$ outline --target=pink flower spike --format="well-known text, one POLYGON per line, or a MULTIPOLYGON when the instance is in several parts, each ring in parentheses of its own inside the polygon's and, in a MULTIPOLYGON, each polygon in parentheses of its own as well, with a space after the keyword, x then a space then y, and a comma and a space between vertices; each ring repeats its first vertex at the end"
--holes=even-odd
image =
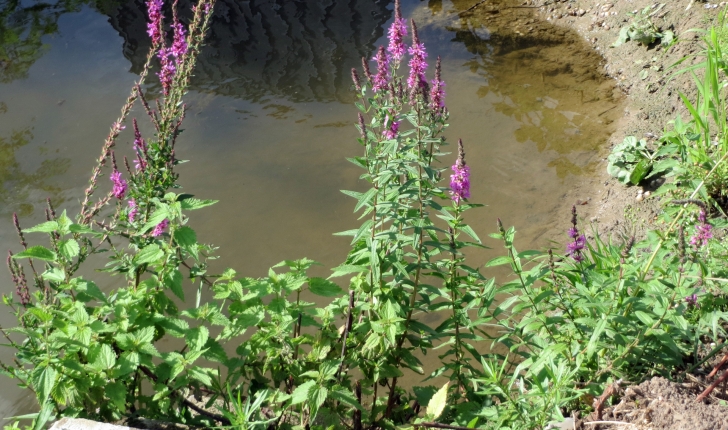
POLYGON ((432 85, 430 91, 430 103, 429 107, 439 116, 442 115, 445 105, 444 99, 445 97, 445 93, 444 89, 445 83, 441 79, 441 58, 438 56, 436 64, 436 69, 435 78, 432 82, 432 85))
POLYGON ((451 176, 450 186, 451 190, 450 193, 453 201, 458 204, 464 199, 470 198, 470 173, 469 166, 466 165, 465 160, 465 155, 462 140, 458 140, 458 145, 459 155, 455 165, 451 166, 454 173, 451 176))
POLYGON ((188 46, 185 38, 186 32, 183 25, 179 22, 177 22, 173 25, 174 31, 174 38, 173 43, 171 49, 171 53, 174 57, 177 65, 181 63, 184 56, 188 50, 188 46))
POLYGON ((112 180, 113 186, 112 195, 118 199, 123 199, 127 189, 127 182, 121 178, 121 173, 115 170, 110 176, 111 182, 112 180))
POLYGON ((373 79, 373 91, 376 92, 387 88, 389 80, 389 58, 383 46, 380 46, 378 50, 377 54, 374 58, 377 64, 377 72, 373 79))
POLYGON ((413 19, 412 24, 413 45, 407 50, 411 57, 409 64, 410 68, 409 76, 407 81, 409 89, 414 89, 418 87, 426 87, 427 81, 426 83, 425 73, 427 66, 426 60, 427 56, 424 45, 419 39, 415 22, 413 19))
POLYGON ((163 4, 163 0, 148 0, 147 3, 148 16, 150 21, 147 25, 147 32, 155 46, 160 44, 162 41, 162 36, 160 30, 163 17, 162 8, 163 4))
POLYGON ((152 237, 157 237, 163 234, 166 228, 168 227, 169 221, 165 219, 161 222, 155 226, 155 227, 151 233, 152 237))
POLYGON ((397 65, 404 55, 405 51, 404 37, 407 35, 407 29, 406 20, 401 17, 400 4, 400 0, 395 0, 395 8, 394 6, 395 15, 394 19, 388 31, 389 41, 389 45, 387 49, 389 53, 397 65))
POLYGON ((138 208, 135 199, 131 198, 128 202, 129 209, 130 209, 128 213, 128 221, 130 222, 134 222, 135 218, 138 213, 138 208))

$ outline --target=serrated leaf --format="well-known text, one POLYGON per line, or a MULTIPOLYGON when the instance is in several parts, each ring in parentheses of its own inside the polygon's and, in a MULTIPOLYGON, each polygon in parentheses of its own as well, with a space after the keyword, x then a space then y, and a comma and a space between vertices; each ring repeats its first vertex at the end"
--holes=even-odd
POLYGON ((58 245, 58 251, 66 260, 70 260, 78 255, 80 250, 80 247, 78 243, 75 239, 70 238, 66 240, 61 241, 58 245))
POLYGON ((59 229, 58 223, 55 221, 48 221, 43 223, 42 223, 30 228, 21 230, 25 233, 41 232, 48 233, 56 231, 59 229))
POLYGON ((436 420, 443 412, 447 402, 447 397, 449 382, 437 391, 428 404, 426 413, 432 420, 436 420))
POLYGON ((134 256, 133 261, 136 265, 147 264, 156 262, 164 256, 164 251, 156 244, 152 244, 147 246, 142 249, 134 256))
POLYGON ((87 226, 78 224, 71 224, 69 227, 69 231, 73 233, 77 233, 84 234, 88 233, 91 234, 97 234, 98 232, 87 226))
POLYGON ((209 330, 204 326, 200 326, 195 328, 188 330, 185 336, 186 342, 192 351, 199 351, 203 348, 207 341, 209 336, 209 330))
POLYGON ((343 294, 343 289, 336 284, 330 281, 326 280, 322 278, 315 277, 313 278, 309 278, 308 282, 310 291, 314 294, 325 297, 335 297, 343 294))
POLYGON ((219 200, 202 200, 194 198, 190 198, 181 201, 181 205, 182 209, 189 210, 194 210, 199 209, 216 204, 219 200))
POLYGON ((126 409, 126 397, 127 391, 125 386, 120 382, 114 382, 112 383, 107 383, 105 386, 105 394, 119 410, 123 413, 126 409))
POLYGON ((197 255, 197 237, 195 231, 189 227, 183 225, 183 227, 176 229, 174 233, 174 239, 182 248, 186 250, 191 254, 196 257, 197 255))
POLYGON ((116 356, 109 344, 97 344, 90 347, 89 352, 89 360, 94 368, 101 370, 107 370, 113 368, 116 363, 116 356))
POLYGON ((163 221, 169 217, 169 211, 165 208, 157 208, 152 214, 144 225, 140 231, 140 233, 145 233, 156 226, 163 221))
POLYGON ((168 272, 164 279, 164 284, 179 298, 184 301, 184 291, 182 287, 183 279, 182 273, 176 268, 169 273, 168 272))
POLYGON ((13 255, 13 259, 29 258, 33 258, 45 261, 51 262, 55 262, 57 258, 56 254, 52 251, 42 246, 34 246, 17 254, 13 255))
POLYGON ((35 388, 38 395, 38 399, 43 402, 47 399, 52 389, 55 384, 56 378, 58 374, 54 368, 50 366, 47 366, 41 370, 38 376, 35 384, 35 388))
POLYGON ((299 404, 305 402, 308 398, 308 394, 312 387, 316 386, 316 381, 312 380, 309 380, 296 388, 293 392, 291 396, 291 405, 299 404))

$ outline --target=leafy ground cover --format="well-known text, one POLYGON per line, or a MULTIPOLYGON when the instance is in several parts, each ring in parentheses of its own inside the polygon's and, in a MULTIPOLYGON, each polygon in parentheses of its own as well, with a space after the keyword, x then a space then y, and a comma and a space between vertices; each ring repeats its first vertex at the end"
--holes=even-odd
POLYGON ((214 0, 200 0, 188 25, 179 21, 175 11, 167 25, 161 0, 148 0, 149 35, 154 42, 145 69, 105 142, 78 214, 56 213, 49 200, 46 223, 24 229, 15 217, 21 251, 8 254, 7 264, 17 291, 3 300, 18 319, 18 327, 1 329, 6 345, 16 351, 14 363, 2 363, 2 372, 34 392, 40 406, 31 426, 38 429, 57 417, 71 416, 110 421, 142 417, 201 427, 268 428, 490 428, 533 429, 568 423, 568 416, 600 414, 625 381, 637 382, 654 375, 678 380, 721 354, 727 320, 725 245, 723 239, 726 153, 724 31, 721 23, 703 33, 702 61, 685 72, 695 74, 696 97, 682 96, 690 116, 676 122, 659 140, 665 162, 657 173, 669 179, 655 195, 664 201, 660 227, 623 240, 607 239, 581 222, 576 206, 570 206, 571 224, 559 248, 520 252, 515 246, 516 229, 500 224, 489 237, 504 247, 503 255, 486 262, 468 261, 467 248, 485 246, 467 222, 468 210, 485 210, 471 200, 467 144, 459 140, 450 154, 445 136, 449 116, 439 58, 432 62, 418 37, 416 23, 401 16, 397 2, 387 45, 351 73, 357 100, 360 154, 348 160, 360 168, 368 191, 347 191, 362 224, 340 234, 351 238, 351 249, 327 279, 306 275, 314 260, 284 260, 261 279, 240 276, 231 268, 217 275, 206 270, 215 249, 199 240, 186 215, 192 210, 214 210, 214 202, 179 192, 175 144, 181 133, 185 111, 183 98, 214 7, 214 0), (101 256, 107 259, 102 271, 125 279, 125 286, 104 293, 79 270, 101 256), (157 64, 163 94, 155 101, 147 100, 142 86, 152 62, 157 64), (116 160, 114 146, 126 128, 137 152, 134 160, 116 160), (129 111, 136 102, 143 106, 156 133, 143 137, 129 111), (443 364, 431 374, 424 374, 418 354, 437 354, 443 364), (449 316, 436 328, 421 322, 435 311, 449 316), (414 372, 425 384, 404 388, 401 379, 414 372), (509 268, 509 277, 493 276, 498 266, 509 268), (305 302, 303 292, 321 297, 320 303, 305 302), (188 284, 196 286, 197 297, 184 297, 188 284), (34 244, 44 235, 48 246, 34 244))

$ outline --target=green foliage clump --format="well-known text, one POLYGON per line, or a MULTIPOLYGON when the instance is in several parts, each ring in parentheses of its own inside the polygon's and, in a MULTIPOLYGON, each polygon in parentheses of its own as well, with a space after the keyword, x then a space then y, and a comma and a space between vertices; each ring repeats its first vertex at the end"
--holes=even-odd
POLYGON ((665 46, 670 46, 675 40, 675 34, 670 30, 660 31, 653 22, 651 18, 657 14, 665 5, 663 4, 648 6, 641 10, 635 13, 627 13, 631 18, 628 24, 620 29, 618 39, 610 46, 617 47, 629 41, 634 41, 643 45, 649 45, 653 43, 658 39, 661 39, 661 44, 665 46))

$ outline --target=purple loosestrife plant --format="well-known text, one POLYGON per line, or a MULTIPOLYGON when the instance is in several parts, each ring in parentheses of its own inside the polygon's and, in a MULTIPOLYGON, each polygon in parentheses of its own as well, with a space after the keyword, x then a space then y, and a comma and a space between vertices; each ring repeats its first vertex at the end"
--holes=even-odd
POLYGON ((163 14, 162 10, 163 4, 163 0, 148 0, 146 4, 147 4, 149 22, 147 24, 147 32, 154 46, 158 46, 163 43, 162 36, 162 28, 163 14))
POLYGON ((176 64, 179 65, 184 57, 188 50, 188 45, 185 38, 186 34, 186 31, 183 25, 178 21, 173 24, 174 34, 173 42, 171 50, 172 55, 175 59, 176 64))
POLYGON ((441 58, 438 56, 436 64, 435 78, 431 81, 429 106, 436 116, 442 116, 445 109, 445 92, 444 88, 445 84, 441 78, 441 58))
POLYGON ((373 91, 376 92, 387 89, 389 81, 389 64, 390 60, 383 46, 380 46, 374 59, 377 65, 377 72, 373 79, 373 91))
POLYGON ((129 209, 128 216, 128 220, 131 224, 132 223, 134 222, 138 213, 138 207, 135 199, 131 198, 133 199, 128 200, 128 205, 129 209))
POLYGON ((407 48, 404 43, 404 39, 407 35, 407 24, 405 19, 401 17, 400 0, 395 0, 395 4, 394 8, 395 16, 393 21, 388 31, 389 41, 388 51, 395 64, 395 69, 403 57, 407 48))
POLYGON ((115 170, 111 173, 110 178, 113 185, 112 194, 115 198, 119 199, 123 199, 126 193, 128 185, 126 180, 121 178, 121 173, 117 170, 115 170))
POLYGON ((568 231, 569 237, 573 240, 567 244, 566 254, 578 263, 584 260, 582 253, 586 246, 586 239, 584 235, 579 232, 577 224, 577 212, 574 204, 572 207, 572 220, 571 218, 572 227, 568 231))
POLYGON ((701 246, 706 246, 711 238, 713 238, 712 225, 707 222, 707 217, 705 209, 701 208, 699 213, 698 220, 700 224, 696 226, 695 235, 691 237, 690 244, 697 248, 701 246))
POLYGON ((427 87, 427 81, 425 75, 427 67, 427 61, 426 63, 427 53, 424 44, 420 42, 415 21, 411 20, 413 42, 408 51, 408 52, 411 57, 409 64, 410 70, 407 82, 409 90, 414 90, 427 87))
POLYGON ((462 142, 462 140, 458 140, 458 157, 455 164, 452 167, 453 174, 451 176, 450 187, 451 191, 450 192, 452 200, 457 204, 470 197, 470 170, 465 161, 465 154, 462 142))
POLYGON ((169 224, 169 221, 165 219, 155 226, 151 233, 152 238, 153 237, 157 237, 163 234, 167 228, 169 224))

